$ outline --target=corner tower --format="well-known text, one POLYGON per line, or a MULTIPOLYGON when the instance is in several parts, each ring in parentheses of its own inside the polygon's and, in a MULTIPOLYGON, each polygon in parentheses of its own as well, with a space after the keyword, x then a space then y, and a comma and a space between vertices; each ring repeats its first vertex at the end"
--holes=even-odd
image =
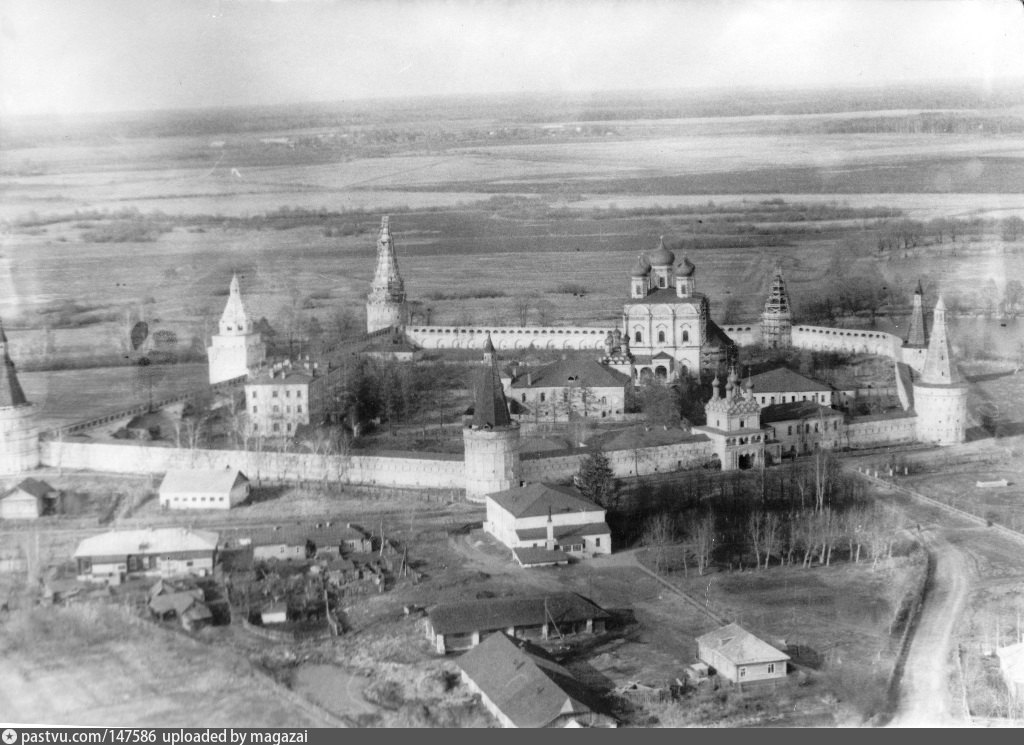
POLYGON ((237 275, 233 275, 229 288, 229 296, 219 323, 219 333, 213 336, 211 345, 208 349, 209 369, 209 380, 211 385, 247 375, 251 369, 257 367, 265 360, 266 348, 246 311, 241 295, 237 275))
POLYGON ((761 316, 761 331, 763 343, 767 348, 786 348, 792 346, 792 316, 790 303, 779 263, 775 267, 770 291, 761 316))
POLYGON ((488 334, 485 344, 483 363, 474 385, 474 407, 472 419, 463 429, 466 490, 467 499, 474 502, 483 502, 487 494, 519 486, 520 464, 519 458, 520 434, 518 423, 512 422, 502 385, 494 346, 488 334))
POLYGON ((928 344, 928 336, 923 309, 923 288, 919 280, 913 296, 908 335, 904 342, 900 351, 901 360, 914 370, 920 373, 923 369, 926 359, 928 344))
POLYGON ((924 442, 932 442, 942 445, 964 442, 966 437, 967 399, 968 389, 953 360, 946 330, 945 305, 940 296, 934 309, 931 335, 920 375, 913 381, 914 407, 917 417, 917 440, 924 442))
POLYGON ((382 219, 377 245, 377 261, 374 278, 367 299, 367 333, 392 327, 402 327, 407 321, 407 306, 403 280, 400 276, 389 223, 389 216, 385 215, 382 219))
POLYGON ((34 415, 36 407, 27 400, 17 376, 15 366, 9 354, 7 337, 0 321, 0 474, 7 475, 15 474, 36 468, 39 464, 39 434, 34 415))

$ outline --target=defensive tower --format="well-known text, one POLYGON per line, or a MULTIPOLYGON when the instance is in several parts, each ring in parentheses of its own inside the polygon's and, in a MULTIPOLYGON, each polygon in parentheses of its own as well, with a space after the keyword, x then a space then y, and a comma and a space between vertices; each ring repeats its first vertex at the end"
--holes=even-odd
POLYGON ((7 337, 0 320, 0 474, 7 475, 16 474, 36 468, 39 464, 39 434, 35 419, 35 407, 27 399, 18 379, 15 366, 9 354, 7 337))
POLYGON ((389 216, 385 215, 382 219, 377 245, 377 262, 374 277, 367 300, 367 332, 370 333, 391 327, 399 328, 407 324, 407 307, 404 283, 400 275, 389 223, 389 216))

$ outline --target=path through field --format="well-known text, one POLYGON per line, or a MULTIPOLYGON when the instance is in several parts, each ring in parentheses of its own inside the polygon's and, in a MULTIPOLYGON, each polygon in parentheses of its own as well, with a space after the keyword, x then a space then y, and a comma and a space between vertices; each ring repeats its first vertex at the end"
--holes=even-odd
POLYGON ((953 652, 952 647, 953 631, 966 603, 970 582, 969 568, 965 554, 940 535, 925 535, 923 542, 935 561, 934 574, 916 630, 912 639, 903 674, 900 699, 896 715, 890 723, 891 727, 935 727, 963 725, 956 713, 958 708, 951 701, 948 682, 953 652))

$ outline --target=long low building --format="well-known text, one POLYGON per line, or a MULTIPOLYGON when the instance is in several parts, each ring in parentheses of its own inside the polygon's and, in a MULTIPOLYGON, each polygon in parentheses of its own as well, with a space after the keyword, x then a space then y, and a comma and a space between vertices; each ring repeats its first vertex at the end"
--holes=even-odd
POLYGON ((493 632, 501 631, 519 639, 547 639, 553 636, 569 636, 582 633, 597 634, 603 633, 610 618, 610 614, 586 598, 574 593, 560 593, 544 596, 498 598, 437 605, 429 609, 425 626, 426 634, 439 654, 472 648, 493 632))
POLYGON ((159 505, 165 509, 228 509, 245 501, 250 496, 250 481, 239 469, 169 469, 166 474, 159 488, 159 505))
POLYGON ((130 577, 145 576, 169 577, 188 574, 202 576, 212 573, 216 560, 219 534, 215 532, 177 528, 159 528, 108 532, 87 538, 81 541, 73 555, 76 561, 78 579, 82 581, 101 581, 117 585, 130 577))
POLYGON ((366 553, 372 551, 372 540, 366 533, 347 523, 327 523, 286 525, 267 528, 235 528, 224 531, 222 547, 252 546, 254 560, 302 560, 316 558, 340 557, 350 553, 366 553))
POLYGON ((515 642, 503 633, 496 633, 458 659, 463 681, 471 691, 480 695, 482 704, 505 727, 513 728, 580 727, 616 727, 615 720, 599 711, 598 697, 567 670, 541 651, 523 642, 515 642))

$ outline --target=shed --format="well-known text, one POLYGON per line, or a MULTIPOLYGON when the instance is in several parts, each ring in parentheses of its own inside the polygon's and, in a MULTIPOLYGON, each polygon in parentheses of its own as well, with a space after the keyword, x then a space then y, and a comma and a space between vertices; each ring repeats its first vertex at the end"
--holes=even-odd
POLYGON ((783 678, 787 675, 787 662, 790 657, 736 624, 729 624, 697 638, 699 659, 713 668, 718 674, 734 683, 743 683, 783 678))
POLYGON ((246 500, 250 493, 250 482, 239 469, 226 468, 224 469, 172 469, 168 470, 159 488, 159 502, 161 507, 167 509, 228 509, 246 500))
POLYGON ((31 478, 26 478, 0 498, 0 519, 35 519, 41 516, 54 512, 59 492, 46 482, 31 478))

